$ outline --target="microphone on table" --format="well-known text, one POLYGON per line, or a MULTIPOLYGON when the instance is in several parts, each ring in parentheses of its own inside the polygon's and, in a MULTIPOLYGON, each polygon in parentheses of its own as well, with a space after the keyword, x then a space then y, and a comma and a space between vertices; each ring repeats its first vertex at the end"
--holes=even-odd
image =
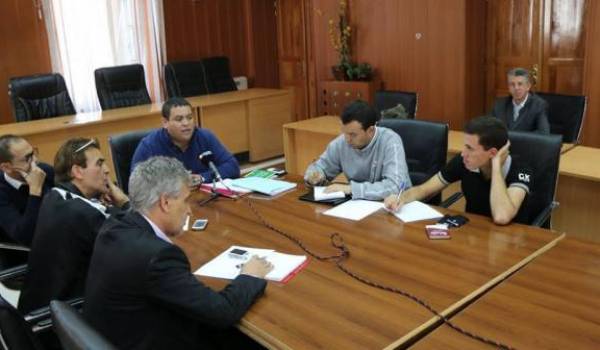
POLYGON ((202 164, 209 167, 213 173, 216 179, 220 182, 223 180, 221 175, 219 171, 215 165, 213 161, 214 160, 214 156, 212 152, 210 151, 205 151, 199 155, 199 160, 200 160, 202 164))

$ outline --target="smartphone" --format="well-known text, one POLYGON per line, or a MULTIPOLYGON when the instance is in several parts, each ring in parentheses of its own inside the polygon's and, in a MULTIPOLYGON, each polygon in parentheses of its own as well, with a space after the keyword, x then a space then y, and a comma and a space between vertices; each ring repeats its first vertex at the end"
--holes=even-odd
POLYGON ((197 231, 204 230, 206 227, 208 223, 208 219, 197 219, 192 226, 192 230, 197 231))
POLYGON ((234 248, 236 249, 232 249, 228 254, 229 257, 236 259, 243 259, 245 260, 248 256, 249 255, 248 251, 242 249, 234 248))

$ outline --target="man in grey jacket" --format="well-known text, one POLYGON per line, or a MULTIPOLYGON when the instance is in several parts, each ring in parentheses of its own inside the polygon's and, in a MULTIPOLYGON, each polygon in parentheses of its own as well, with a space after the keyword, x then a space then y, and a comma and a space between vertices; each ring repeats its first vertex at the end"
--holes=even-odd
POLYGON ((346 107, 341 116, 342 124, 342 134, 332 141, 319 159, 308 167, 305 174, 305 180, 310 186, 323 185, 327 184, 338 175, 343 172, 349 180, 349 184, 332 184, 327 187, 326 192, 342 191, 346 194, 351 194, 354 199, 382 200, 389 195, 411 186, 403 145, 400 136, 392 130, 376 126, 377 115, 374 109, 365 102, 357 100, 346 107))

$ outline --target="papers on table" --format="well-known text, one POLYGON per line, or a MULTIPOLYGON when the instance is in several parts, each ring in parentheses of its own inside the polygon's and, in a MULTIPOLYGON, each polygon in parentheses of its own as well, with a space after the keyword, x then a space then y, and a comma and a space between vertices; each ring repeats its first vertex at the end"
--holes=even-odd
POLYGON ((431 219, 440 218, 444 216, 442 214, 428 205, 423 203, 419 201, 414 201, 403 205, 400 210, 396 212, 392 212, 396 217, 404 222, 410 222, 431 219))
MULTIPOLYGON (((216 192, 228 197, 232 197, 245 194, 252 192, 252 191, 245 188, 239 187, 234 185, 232 179, 224 179, 222 183, 220 182, 215 182, 215 190, 216 192)), ((207 192, 212 192, 213 188, 213 184, 209 182, 207 183, 203 183, 200 187, 201 190, 207 192)))
POLYGON ((292 189, 296 187, 296 183, 289 182, 278 180, 255 177, 251 177, 247 178, 241 178, 230 181, 232 185, 235 186, 254 191, 273 196, 286 191, 292 189))
POLYGON ((237 246, 232 246, 198 269, 194 274, 204 276, 228 279, 233 279, 237 277, 241 270, 241 265, 247 261, 253 255, 266 258, 274 267, 273 269, 265 278, 269 280, 280 282, 287 282, 300 270, 306 265, 308 261, 305 255, 292 255, 280 253, 270 249, 261 249, 237 246), (248 252, 246 259, 232 258, 229 253, 232 249, 240 249, 248 252))
POLYGON ((324 214, 336 217, 358 221, 368 216, 382 208, 383 208, 383 203, 379 202, 364 200, 351 200, 346 202, 324 212, 324 214))
POLYGON ((330 193, 326 193, 324 192, 327 187, 325 186, 316 186, 318 187, 314 187, 314 192, 313 196, 316 201, 319 201, 335 199, 345 198, 345 193, 341 191, 332 192, 330 193))

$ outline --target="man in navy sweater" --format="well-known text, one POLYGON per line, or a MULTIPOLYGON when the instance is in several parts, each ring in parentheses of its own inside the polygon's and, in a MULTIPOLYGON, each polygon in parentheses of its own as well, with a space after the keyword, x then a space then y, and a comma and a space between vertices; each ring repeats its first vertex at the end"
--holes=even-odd
POLYGON ((36 162, 36 151, 26 140, 19 136, 13 135, 2 135, 0 141, 0 240, 12 243, 18 243, 30 247, 35 230, 39 210, 43 195, 53 186, 54 172, 50 165, 36 162))
POLYGON ((200 161, 199 156, 206 151, 212 151, 213 161, 223 178, 237 178, 240 174, 239 164, 235 158, 209 130, 196 127, 191 105, 183 98, 175 97, 166 101, 162 107, 163 127, 152 132, 142 139, 135 152, 132 161, 131 172, 137 164, 153 156, 165 156, 177 159, 184 164, 185 168, 192 173, 194 182, 212 182, 214 175, 208 167, 200 161))

